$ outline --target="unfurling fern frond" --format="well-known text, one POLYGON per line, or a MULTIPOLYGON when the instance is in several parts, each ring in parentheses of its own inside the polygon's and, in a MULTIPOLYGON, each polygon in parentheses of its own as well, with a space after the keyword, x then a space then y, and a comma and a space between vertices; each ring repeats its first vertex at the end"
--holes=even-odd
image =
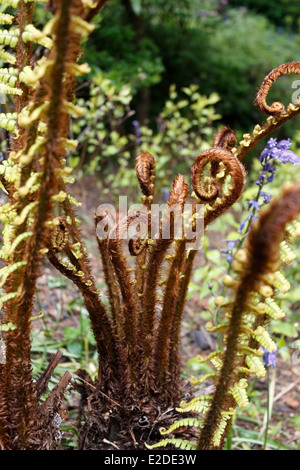
MULTIPOLYGON (((202 428, 204 420, 200 415, 204 416, 209 408, 211 396, 209 395, 198 395, 188 402, 184 401, 180 401, 180 406, 176 408, 176 411, 180 413, 198 413, 198 417, 191 416, 179 419, 174 422, 168 429, 160 428, 160 435, 170 434, 174 431, 181 427, 196 428, 202 428)), ((169 439, 164 439, 157 443, 151 446, 145 445, 150 449, 157 447, 163 447, 167 445, 172 445, 181 449, 186 450, 195 450, 194 442, 180 439, 168 438, 169 439), (187 445, 188 441, 193 447, 188 447, 187 445)))
POLYGON ((215 447, 219 446, 223 435, 226 430, 228 422, 231 419, 235 412, 235 408, 229 408, 229 410, 221 412, 221 419, 215 432, 213 438, 213 443, 215 447))
POLYGON ((0 43, 1 45, 10 46, 11 48, 15 48, 17 45, 19 38, 19 30, 17 29, 5 30, 5 29, 0 31, 0 43))
POLYGON ((25 31, 22 35, 23 42, 26 44, 28 42, 34 42, 38 44, 43 46, 48 49, 51 49, 53 45, 53 40, 36 28, 35 29, 34 25, 30 24, 25 27, 25 31))
POLYGON ((178 408, 176 408, 177 411, 182 412, 189 411, 197 409, 198 412, 205 412, 209 406, 210 400, 213 397, 210 395, 198 395, 192 399, 188 402, 187 402, 183 400, 181 401, 178 408))
POLYGON ((0 93, 11 95, 22 95, 22 90, 18 88, 10 86, 10 85, 4 83, 0 83, 0 93))
POLYGON ((1 127, 9 131, 14 133, 17 132, 16 126, 17 118, 17 113, 0 113, 0 127, 1 127))
POLYGON ((4 13, 0 13, 0 24, 7 25, 13 24, 12 23, 14 19, 14 16, 9 14, 4 13))
POLYGON ((163 435, 172 433, 175 430, 181 427, 190 427, 201 428, 203 425, 203 419, 199 418, 189 417, 188 418, 184 418, 174 422, 168 429, 162 428, 160 428, 160 434, 163 435))
POLYGON ((0 82, 1 82, 10 86, 10 87, 14 87, 17 81, 17 71, 15 68, 11 67, 9 68, 1 68, 0 71, 0 82))
MULTIPOLYGON (((40 449, 50 447, 54 441, 54 424, 48 422, 58 412, 61 405, 63 393, 70 380, 70 374, 64 375, 57 390, 52 391, 41 407, 35 392, 30 356, 32 312, 36 282, 39 275, 43 256, 49 252, 49 242, 56 219, 56 211, 62 212, 67 208, 73 235, 76 228, 76 219, 72 211, 73 200, 69 199, 65 187, 69 173, 65 165, 66 148, 73 144, 69 139, 69 116, 80 111, 72 104, 75 87, 75 74, 81 74, 88 69, 77 64, 80 53, 81 34, 79 29, 84 27, 76 17, 84 14, 81 0, 62 0, 55 4, 55 13, 41 32, 31 24, 34 17, 34 2, 30 0, 0 0, 1 4, 19 9, 15 17, 1 14, 0 23, 14 25, 0 31, 0 59, 11 64, 17 63, 16 71, 12 67, 0 69, 0 92, 12 95, 16 113, 0 114, 0 126, 16 135, 11 138, 8 158, 0 164, 0 180, 9 202, 0 208, 0 218, 4 225, 1 255, 6 264, 0 271, 0 285, 5 290, 0 300, 4 307, 3 324, 13 323, 16 331, 5 331, 6 363, 1 365, 0 398, 0 448, 26 449, 31 448, 40 449), (34 68, 35 57, 33 41, 49 49, 34 68), (16 49, 16 57, 5 50, 6 46, 16 49)), ((91 302, 95 310, 100 302, 86 270, 81 268, 78 252, 74 238, 70 244, 70 255, 77 261, 75 277, 80 286, 95 295, 91 302)), ((67 244, 67 233, 64 240, 56 236, 57 245, 67 244)), ((105 358, 107 350, 100 352, 105 358)), ((100 315, 101 322, 105 312, 100 315)))
POLYGON ((16 58, 14 55, 6 51, 5 52, 4 46, 0 46, 0 60, 5 61, 3 62, 7 62, 10 64, 15 64, 17 59, 16 58))
POLYGON ((182 450, 196 450, 196 443, 193 442, 188 440, 179 439, 173 438, 169 438, 171 439, 165 439, 161 441, 158 443, 151 445, 145 444, 146 447, 151 450, 152 449, 159 447, 166 447, 167 445, 171 445, 182 450))
POLYGON ((8 276, 17 270, 19 270, 27 264, 27 261, 19 261, 4 267, 0 269, 0 277, 1 281, 0 282, 0 286, 3 286, 8 276))
POLYGON ((237 404, 240 408, 243 408, 247 406, 249 402, 248 396, 246 390, 248 384, 246 379, 240 379, 239 382, 235 383, 230 391, 231 392, 237 404))

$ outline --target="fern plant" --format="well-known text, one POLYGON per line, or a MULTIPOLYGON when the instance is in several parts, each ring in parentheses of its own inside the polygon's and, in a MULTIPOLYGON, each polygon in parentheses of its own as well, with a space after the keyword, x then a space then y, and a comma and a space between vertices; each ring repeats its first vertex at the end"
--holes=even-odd
MULTIPOLYGON (((184 237, 171 236, 165 239, 162 235, 165 222, 164 215, 155 237, 145 235, 128 240, 130 256, 126 255, 122 234, 140 215, 138 211, 113 220, 105 210, 96 213, 96 226, 105 220, 108 237, 98 236, 98 245, 106 282, 110 309, 102 308, 107 314, 107 328, 105 340, 99 341, 101 331, 94 329, 99 349, 110 338, 110 349, 104 354, 99 350, 99 377, 94 383, 82 372, 82 384, 79 388, 84 398, 88 397, 91 414, 110 409, 110 415, 99 423, 87 421, 83 438, 92 441, 105 432, 112 440, 123 434, 135 445, 149 436, 154 421, 159 422, 160 411, 174 407, 183 391, 180 379, 180 330, 187 291, 197 250, 188 249, 190 240, 184 237), (132 257, 137 259, 132 267, 132 257)), ((272 116, 261 126, 256 126, 253 133, 245 136, 238 146, 234 132, 228 128, 222 129, 215 137, 213 147, 196 158, 191 170, 191 178, 194 202, 204 203, 204 229, 238 200, 245 183, 245 171, 240 159, 261 139, 299 112, 299 106, 291 105, 276 117, 272 116)), ((155 158, 145 150, 137 156, 136 171, 142 194, 142 201, 147 210, 145 217, 149 220, 155 193, 155 158)), ((192 194, 183 176, 179 175, 174 180, 167 205, 170 210, 177 203, 182 209, 192 194)), ((50 251, 51 262, 65 275, 79 285, 76 279, 76 265, 64 249, 69 259, 65 266, 60 262, 58 254, 50 251)), ((221 442, 221 433, 233 417, 234 405, 220 411, 222 420, 218 423, 218 435, 221 442)), ((245 379, 232 383, 233 396, 244 398, 245 379)), ((195 398, 190 408, 184 408, 188 412, 208 408, 209 401, 195 398)), ((92 321, 97 314, 89 303, 90 294, 82 290, 92 321)), ((221 354, 217 350, 211 359, 221 367, 221 354)), ((194 213, 189 221, 190 229, 194 227, 198 214, 194 213)), ((287 71, 285 66, 275 71, 277 77, 287 71)), ((264 330, 259 330, 262 342, 268 339, 264 330)), ((249 359, 258 366, 254 352, 249 359)), ((247 368, 252 371, 255 365, 251 365, 247 368)), ((67 229, 65 225, 61 238, 67 229)))
MULTIPOLYGON (((242 408, 247 407, 249 400, 246 391, 249 379, 255 375, 260 378, 267 374, 263 360, 264 350, 273 353, 278 349, 268 332, 267 326, 271 319, 281 320, 285 315, 276 302, 276 295, 280 292, 286 293, 290 286, 281 271, 281 264, 293 262, 294 257, 288 245, 298 231, 299 225, 296 221, 299 215, 300 184, 287 184, 281 196, 262 212, 257 222, 250 231, 244 248, 237 251, 233 263, 234 277, 227 275, 223 278, 224 285, 234 293, 229 298, 217 297, 216 304, 224 310, 224 322, 214 326, 209 322, 206 326, 208 331, 220 331, 224 337, 225 348, 216 350, 205 358, 199 356, 199 362, 210 361, 214 366, 217 372, 205 374, 199 379, 191 377, 191 384, 200 385, 211 379, 215 384, 213 394, 209 396, 200 394, 188 402, 182 402, 177 410, 182 413, 196 412, 198 417, 181 419, 173 423, 168 430, 160 429, 161 435, 171 433, 182 426, 200 428, 198 443, 195 438, 191 443, 193 449, 202 450, 223 449, 227 432, 237 407, 242 408)), ((185 449, 185 441, 170 437, 148 447, 152 448, 173 445, 185 449)))
POLYGON ((4 313, 1 319, 4 345, 4 359, 0 367, 0 445, 2 449, 39 449, 54 446, 60 439, 60 410, 64 392, 72 376, 68 372, 63 376, 57 388, 53 389, 44 402, 39 404, 40 396, 46 391, 51 372, 62 354, 57 353, 42 376, 35 383, 32 376, 30 332, 36 281, 40 271, 40 263, 47 252, 51 235, 59 223, 56 211, 67 210, 74 232, 78 233, 70 201, 64 189, 70 172, 63 162, 67 149, 74 144, 69 138, 69 117, 80 112, 72 103, 75 77, 87 69, 77 64, 82 36, 87 35, 91 29, 91 25, 85 21, 86 5, 78 1, 61 0, 55 14, 41 32, 32 25, 34 5, 33 1, 14 0, 1 3, 7 7, 19 8, 16 16, 3 14, 1 21, 12 26, 1 31, 1 59, 16 67, 3 68, 1 72, 1 92, 14 96, 15 113, 1 114, 1 127, 12 133, 9 158, 1 164, 1 185, 7 196, 7 203, 1 207, 0 216, 4 227, 1 254, 4 265, 1 269, 1 287, 3 291, 0 303, 4 305, 4 313), (46 49, 36 64, 32 63, 35 42, 46 49))
MULTIPOLYGON (((209 380, 215 382, 214 393, 210 396, 200 394, 187 403, 183 401, 177 411, 198 413, 198 417, 193 419, 185 418, 176 421, 166 430, 161 428, 161 434, 171 433, 180 426, 189 426, 193 428, 200 428, 198 441, 194 439, 191 448, 198 450, 223 449, 226 435, 237 407, 244 408, 249 402, 246 390, 248 385, 248 380, 255 375, 260 378, 265 376, 266 370, 262 359, 265 351, 273 354, 278 348, 268 333, 267 326, 271 319, 280 320, 286 315, 276 303, 277 293, 286 293, 291 286, 282 273, 281 267, 283 263, 291 263, 295 257, 289 246, 295 236, 299 236, 298 227, 300 185, 288 183, 285 187, 280 198, 272 202, 269 208, 260 214, 259 219, 247 236, 245 248, 237 250, 232 265, 235 276, 226 275, 223 279, 224 286, 234 292, 229 298, 217 297, 214 303, 224 311, 224 321, 215 325, 210 322, 205 326, 209 332, 218 332, 224 336, 223 340, 224 348, 216 350, 205 358, 199 357, 200 362, 211 362, 216 369, 216 373, 208 373, 197 379, 193 377, 190 384, 199 385, 209 380)), ((266 102, 267 93, 272 83, 282 75, 291 72, 299 73, 299 63, 294 63, 281 66, 271 72, 265 79, 257 95, 257 103, 262 111, 270 115, 265 125, 256 127, 252 135, 246 135, 238 150, 233 150, 241 159, 245 152, 245 147, 252 148, 260 137, 279 124, 285 122, 289 115, 299 112, 299 105, 290 104, 287 111, 280 102, 268 106, 266 102)), ((153 448, 171 445, 185 449, 186 445, 185 440, 170 437, 147 447, 153 448)))
MULTIPOLYGON (((136 171, 142 194, 143 212, 136 210, 114 218, 103 208, 95 213, 95 226, 100 258, 107 288, 103 293, 97 289, 74 209, 77 202, 65 185, 71 182, 69 169, 66 165, 66 153, 77 145, 69 137, 69 118, 79 116, 83 111, 73 101, 76 77, 87 72, 87 66, 78 63, 81 39, 93 30, 89 22, 106 0, 93 3, 89 0, 60 0, 54 15, 40 32, 32 23, 34 3, 21 0, 2 0, 6 6, 18 7, 17 27, 13 18, 2 19, 13 25, 2 33, 0 57, 12 65, 1 72, 2 90, 14 97, 14 112, 0 116, 0 124, 12 134, 9 158, 0 165, 1 185, 7 196, 7 203, 1 207, 0 216, 4 225, 1 255, 5 265, 0 270, 4 313, 1 323, 5 359, 0 367, 0 443, 2 449, 33 449, 52 448, 59 443, 60 406, 71 375, 66 373, 41 406, 38 400, 46 390, 48 380, 60 357, 59 352, 54 356, 47 369, 37 381, 33 381, 30 357, 31 344, 30 335, 36 281, 40 272, 41 261, 46 257, 58 271, 74 283, 82 295, 96 342, 99 361, 99 376, 93 381, 85 371, 78 371, 79 382, 76 386, 81 393, 87 416, 81 434, 81 449, 87 443, 97 446, 100 438, 115 439, 118 435, 126 448, 140 446, 160 424, 170 424, 171 416, 166 413, 177 405, 183 391, 180 375, 180 334, 186 296, 197 251, 186 233, 193 233, 200 215, 196 210, 199 203, 204 205, 204 229, 225 212, 239 199, 244 187, 246 174, 241 160, 256 143, 300 111, 299 105, 290 105, 286 110, 279 106, 267 107, 266 96, 271 83, 284 73, 299 72, 299 63, 280 66, 266 78, 258 96, 258 105, 271 115, 262 126, 258 126, 238 144, 234 132, 225 127, 214 138, 213 147, 196 158, 191 170, 192 192, 183 174, 173 180, 166 210, 153 233, 150 222, 155 194, 155 158, 145 150, 137 156, 136 171), (128 239, 129 255, 124 251, 124 235, 141 217, 147 226, 147 232, 128 239), (36 64, 32 64, 35 42, 47 49, 36 64), (187 201, 194 208, 187 218, 184 211, 187 201), (186 226, 179 237, 176 228, 182 224, 182 218, 186 226), (99 224, 105 226, 107 237, 98 232, 99 224)), ((211 359, 222 367, 220 385, 212 399, 199 443, 198 448, 218 447, 234 411, 233 398, 244 400, 245 377, 244 352, 235 360, 241 334, 247 334, 240 310, 247 301, 255 282, 248 272, 254 269, 251 260, 245 279, 251 281, 237 308, 233 308, 228 325, 223 326, 228 330, 227 356, 222 359, 218 350, 211 359), (233 396, 220 406, 229 392, 233 396)), ((187 412, 197 409, 207 410, 209 397, 197 397, 188 405, 180 406, 187 412)), ((250 329, 254 341, 269 341, 261 324, 250 329)), ((252 370, 256 355, 251 353, 252 363, 247 367, 252 370)), ((188 423, 194 426, 200 423, 188 417, 188 423)), ((254 350, 253 344, 242 345, 254 350)), ((195 444, 183 443, 186 448, 195 444)), ((241 286, 247 282, 241 277, 241 286)))

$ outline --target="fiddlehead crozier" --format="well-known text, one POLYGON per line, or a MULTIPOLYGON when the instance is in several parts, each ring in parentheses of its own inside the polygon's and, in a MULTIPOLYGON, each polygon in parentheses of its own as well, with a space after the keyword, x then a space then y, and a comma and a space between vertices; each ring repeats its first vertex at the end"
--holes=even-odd
POLYGON ((148 197, 153 196, 155 179, 155 169, 156 165, 154 157, 150 153, 146 152, 142 152, 138 154, 136 160, 136 164, 135 168, 137 177, 143 194, 148 197))
POLYGON ((267 136, 284 124, 286 122, 296 116, 300 111, 300 107, 299 102, 295 103, 291 103, 286 107, 280 102, 274 102, 271 106, 267 105, 266 100, 269 91, 273 83, 281 76, 292 73, 299 74, 300 72, 300 62, 292 62, 290 63, 283 64, 271 71, 265 78, 259 89, 255 102, 263 113, 269 115, 266 121, 261 125, 257 124, 251 134, 244 134, 243 138, 235 149, 231 149, 238 159, 242 160, 249 151, 254 148, 259 141, 267 136))
POLYGON ((272 105, 268 105, 266 101, 267 96, 271 87, 272 87, 273 83, 277 81, 281 76, 288 74, 300 74, 300 62, 290 62, 279 66, 272 70, 265 78, 257 94, 256 99, 256 103, 260 109, 264 114, 271 115, 279 115, 285 112, 285 107, 283 103, 279 102, 273 102, 272 105))
MULTIPOLYGON (((218 138, 215 142, 219 143, 219 147, 214 147, 206 151, 197 157, 191 171, 191 179, 195 193, 199 198, 199 202, 205 202, 204 223, 204 229, 218 217, 231 207, 239 198, 243 190, 245 183, 245 171, 243 166, 235 156, 228 150, 221 146, 234 141, 233 133, 228 131, 227 136, 231 137, 227 139, 218 138), (207 178, 203 188, 203 182, 205 167, 209 165, 210 175, 210 179, 207 178), (230 177, 229 183, 225 178, 230 177)), ((179 341, 180 327, 189 284, 191 278, 193 265, 197 252, 196 250, 190 250, 187 254, 181 267, 182 276, 177 287, 178 291, 178 297, 175 307, 172 331, 172 337, 170 355, 170 362, 173 373, 177 373, 176 369, 178 362, 179 341)), ((188 246, 186 239, 178 243, 188 246)))
POLYGON ((193 165, 191 171, 191 179, 194 191, 201 202, 206 202, 211 203, 206 206, 204 224, 205 227, 224 212, 230 208, 239 198, 245 185, 245 171, 244 167, 235 156, 230 151, 220 147, 213 147, 199 155, 193 165), (223 168, 219 168, 220 172, 214 175, 214 167, 209 176, 205 177, 205 170, 208 165, 222 164, 223 168), (230 182, 226 181, 226 176, 230 176, 230 182))
POLYGON ((226 126, 225 126, 218 131, 213 141, 213 147, 220 147, 229 150, 236 146, 237 141, 236 136, 234 132, 230 127, 226 126))

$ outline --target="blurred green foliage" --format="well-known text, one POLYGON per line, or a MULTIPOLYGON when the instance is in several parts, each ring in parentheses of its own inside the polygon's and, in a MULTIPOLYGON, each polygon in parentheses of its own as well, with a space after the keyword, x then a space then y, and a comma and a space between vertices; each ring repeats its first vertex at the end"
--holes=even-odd
POLYGON ((85 108, 85 113, 78 119, 73 121, 72 132, 78 143, 76 151, 76 155, 70 155, 69 160, 69 164, 73 167, 83 167, 88 172, 92 174, 97 170, 99 170, 106 175, 116 171, 119 166, 126 163, 130 156, 129 146, 130 136, 124 135, 125 131, 123 127, 126 120, 134 113, 129 106, 132 99, 132 93, 130 85, 124 85, 117 88, 110 79, 106 78, 101 74, 97 74, 93 79, 90 89, 90 95, 88 101, 81 97, 77 103, 85 108))
MULTIPOLYGON (((252 123, 262 121, 261 115, 254 105, 254 101, 257 90, 266 74, 274 68, 283 63, 299 59, 300 35, 292 36, 286 33, 278 33, 273 25, 271 25, 265 17, 234 10, 230 10, 223 22, 218 25, 210 39, 209 52, 209 62, 201 69, 206 70, 201 82, 201 88, 207 94, 207 87, 215 89, 221 96, 220 109, 223 119, 237 129, 251 129, 252 123)), ((292 76, 278 81, 267 100, 271 103, 280 97, 280 101, 287 103, 291 102, 292 91, 291 84, 297 77, 292 76)), ((284 132, 291 135, 291 128, 295 129, 297 123, 292 125, 286 126, 284 132)))
POLYGON ((271 2, 267 0, 229 0, 230 5, 235 7, 239 7, 246 8, 256 13, 263 14, 276 25, 279 27, 287 26, 294 30, 299 31, 300 22, 299 13, 299 4, 298 0, 278 0, 275 2, 271 2))
MULTIPOLYGON (((254 8, 252 1, 244 2, 221 0, 184 0, 180 2, 156 0, 110 0, 94 21, 98 24, 85 46, 85 59, 92 68, 88 80, 81 83, 78 89, 79 104, 85 106, 86 112, 83 117, 73 123, 74 136, 79 140, 78 152, 70 157, 71 166, 90 173, 100 171, 105 177, 105 183, 114 189, 134 186, 135 178, 133 169, 135 156, 141 150, 148 151, 157 157, 159 176, 162 186, 177 172, 184 171, 198 153, 211 145, 215 128, 211 125, 220 114, 223 123, 242 133, 251 131, 254 125, 265 119, 254 105, 255 94, 265 75, 278 64, 299 59, 300 35, 295 30, 291 32, 285 22, 280 29, 272 15, 282 14, 284 18, 292 13, 292 6, 282 0, 272 9, 254 8), (143 134, 137 139, 136 131, 143 134), (192 86, 195 91, 189 94, 192 86)), ((290 76, 279 79, 272 89, 267 99, 271 102, 279 99, 285 104, 290 103, 295 90, 291 85, 297 77, 290 76)), ((276 136, 282 138, 293 137, 299 125, 297 119, 280 128, 276 136)), ((261 1, 262 6, 268 3, 261 1)))
POLYGON ((220 100, 216 92, 208 96, 200 95, 198 85, 192 85, 178 90, 174 84, 170 88, 168 97, 160 114, 156 119, 155 129, 145 124, 141 126, 135 119, 135 112, 131 107, 133 94, 132 89, 128 84, 117 87, 112 80, 99 73, 94 78, 90 88, 90 97, 86 100, 79 98, 78 103, 85 108, 85 114, 73 122, 73 135, 78 141, 76 153, 69 156, 69 164, 74 168, 81 169, 85 173, 93 174, 98 171, 101 175, 101 182, 107 186, 103 192, 119 195, 124 187, 128 196, 130 188, 137 188, 138 183, 135 174, 135 158, 138 152, 145 151, 152 153, 155 157, 157 162, 157 183, 162 189, 165 184, 169 190, 172 178, 179 172, 188 173, 195 156, 211 146, 211 142, 216 131, 216 122, 221 117, 215 112, 214 105, 220 100))
MULTIPOLYGON (((199 85, 199 93, 207 95, 216 92, 221 98, 216 108, 223 117, 223 122, 233 127, 248 132, 262 117, 253 104, 256 91, 266 74, 272 69, 282 63, 299 59, 300 36, 296 30, 288 27, 288 17, 293 15, 293 20, 298 21, 295 3, 282 0, 274 4, 266 1, 198 1, 194 0, 177 2, 156 0, 111 0, 97 19, 101 24, 92 35, 86 49, 87 58, 92 68, 92 74, 100 71, 116 83, 131 83, 133 87, 133 107, 137 112, 138 119, 148 119, 151 125, 163 107, 169 88, 173 84, 180 88, 195 84, 199 85)), ((290 80, 281 79, 275 88, 273 93, 284 101, 290 101, 292 92, 290 80)), ((290 136, 295 127, 288 123, 286 134, 290 136)))

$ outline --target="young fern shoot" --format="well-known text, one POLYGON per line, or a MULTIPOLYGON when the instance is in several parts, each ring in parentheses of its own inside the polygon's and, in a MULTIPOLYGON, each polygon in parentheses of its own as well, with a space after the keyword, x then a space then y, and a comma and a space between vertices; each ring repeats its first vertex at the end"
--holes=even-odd
MULTIPOLYGON (((17 65, 17 69, 10 68, 2 70, 2 91, 15 96, 15 113, 2 117, 1 124, 14 134, 8 160, 2 162, 0 171, 2 187, 7 194, 8 202, 0 208, 0 216, 4 226, 3 238, 4 243, 0 253, 6 265, 1 269, 1 285, 5 291, 1 301, 4 306, 3 325, 13 325, 4 332, 5 361, 0 366, 0 447, 4 449, 39 449, 50 448, 58 444, 60 419, 58 413, 62 403, 64 391, 71 379, 70 373, 66 372, 56 389, 51 392, 43 405, 39 404, 40 394, 37 390, 32 376, 31 355, 31 319, 36 285, 42 259, 49 249, 49 240, 59 221, 55 216, 55 208, 69 197, 63 190, 65 178, 68 174, 64 159, 68 146, 73 144, 69 140, 69 116, 80 111, 72 104, 72 85, 75 81, 75 76, 83 72, 85 68, 76 64, 80 48, 81 37, 91 28, 81 17, 84 13, 84 7, 80 0, 62 0, 57 7, 55 15, 45 26, 41 32, 32 25, 34 2, 19 1, 3 2, 7 6, 18 7, 17 24, 8 31, 2 31, 2 44, 16 49, 16 56, 1 49, 2 59, 17 65), (32 63, 34 41, 48 50, 36 65, 32 63)), ((46 383, 50 368, 45 372, 41 382, 46 383)), ((53 364, 57 363, 58 354, 53 364)))

